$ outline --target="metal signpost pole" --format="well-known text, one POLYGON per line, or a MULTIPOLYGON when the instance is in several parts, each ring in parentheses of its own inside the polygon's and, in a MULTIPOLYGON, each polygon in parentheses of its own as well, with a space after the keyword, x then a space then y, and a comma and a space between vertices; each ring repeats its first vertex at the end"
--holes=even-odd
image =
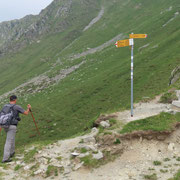
MULTIPOLYGON (((131 117, 133 117, 133 53, 134 45, 132 42, 131 49, 131 117)), ((133 39, 132 40, 133 42, 133 39)))

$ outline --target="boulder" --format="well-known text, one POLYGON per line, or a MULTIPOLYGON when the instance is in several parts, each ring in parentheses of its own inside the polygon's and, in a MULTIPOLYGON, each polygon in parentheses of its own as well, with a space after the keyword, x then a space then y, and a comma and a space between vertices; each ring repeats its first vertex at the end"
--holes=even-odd
POLYGON ((173 101, 172 104, 173 105, 179 108, 180 108, 180 101, 173 101))

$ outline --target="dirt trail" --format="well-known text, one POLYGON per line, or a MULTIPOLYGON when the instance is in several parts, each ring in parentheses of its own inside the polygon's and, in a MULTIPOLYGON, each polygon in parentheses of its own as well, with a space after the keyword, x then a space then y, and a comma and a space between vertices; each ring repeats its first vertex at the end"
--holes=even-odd
POLYGON ((129 179, 138 180, 145 180, 144 175, 149 175, 156 174, 158 180, 166 180, 171 177, 179 170, 180 162, 177 158, 180 153, 180 146, 179 142, 180 136, 180 129, 179 129, 164 141, 146 140, 138 140, 128 141, 128 149, 118 158, 113 162, 107 164, 91 171, 86 169, 80 169, 79 171, 75 171, 71 173, 70 179, 75 180, 131 180, 129 179), (155 161, 160 161, 162 165, 156 166, 152 163, 155 161))
POLYGON ((90 22, 88 26, 85 27, 83 31, 85 31, 91 27, 100 20, 104 13, 104 7, 102 7, 102 8, 97 17, 96 17, 90 22))
POLYGON ((160 97, 161 96, 157 96, 157 97, 149 102, 145 103, 138 103, 134 105, 134 115, 135 116, 131 117, 131 113, 130 110, 122 111, 123 112, 118 112, 111 114, 117 116, 117 118, 116 119, 120 121, 126 122, 126 123, 131 121, 143 119, 149 117, 160 114, 162 112, 171 112, 171 104, 165 104, 159 103, 160 97))

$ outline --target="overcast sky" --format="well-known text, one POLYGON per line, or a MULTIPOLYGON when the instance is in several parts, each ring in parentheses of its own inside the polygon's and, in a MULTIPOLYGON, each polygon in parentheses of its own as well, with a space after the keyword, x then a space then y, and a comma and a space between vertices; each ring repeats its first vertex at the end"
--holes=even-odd
POLYGON ((39 14, 39 12, 50 4, 53 0, 0 0, 0 22, 5 21, 22 18, 23 17, 29 14, 39 14))

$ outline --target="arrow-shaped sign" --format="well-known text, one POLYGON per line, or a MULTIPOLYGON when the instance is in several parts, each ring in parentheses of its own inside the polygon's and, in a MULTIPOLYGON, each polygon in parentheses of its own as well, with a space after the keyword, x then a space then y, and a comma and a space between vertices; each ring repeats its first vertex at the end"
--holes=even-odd
POLYGON ((130 33, 129 38, 147 38, 147 34, 131 34, 130 33))
POLYGON ((118 41, 115 43, 116 47, 119 47, 117 48, 122 47, 130 46, 134 44, 132 39, 127 39, 118 41))

